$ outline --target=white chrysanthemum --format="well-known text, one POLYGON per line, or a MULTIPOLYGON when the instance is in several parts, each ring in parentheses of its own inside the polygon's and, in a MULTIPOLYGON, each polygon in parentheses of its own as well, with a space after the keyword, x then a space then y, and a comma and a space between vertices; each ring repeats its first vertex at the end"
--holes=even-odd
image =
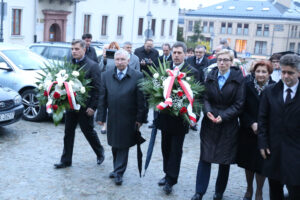
POLYGON ((72 74, 74 77, 78 77, 79 76, 79 72, 77 71, 73 71, 72 74))
POLYGON ((66 70, 60 70, 60 72, 59 73, 63 75, 66 74, 66 70))
POLYGON ((153 77, 156 79, 160 78, 159 77, 159 75, 160 74, 157 73, 153 74, 153 77))
POLYGON ((43 85, 41 84, 40 83, 38 87, 40 91, 42 88, 43 90, 43 85))
POLYGON ((80 91, 83 95, 86 91, 85 87, 81 87, 80 90, 80 91))
POLYGON ((71 80, 67 83, 69 83, 69 85, 73 86, 74 84, 75 83, 71 80))
POLYGON ((192 79, 190 77, 186 77, 186 80, 189 81, 192 79))

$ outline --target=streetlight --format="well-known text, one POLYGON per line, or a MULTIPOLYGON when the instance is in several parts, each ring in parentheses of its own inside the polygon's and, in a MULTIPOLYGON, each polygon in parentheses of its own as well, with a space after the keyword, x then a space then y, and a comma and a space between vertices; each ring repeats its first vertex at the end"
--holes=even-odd
POLYGON ((4 18, 3 20, 4 16, 4 4, 3 0, 1 0, 1 19, 0 34, 0 42, 4 42, 3 35, 3 22, 4 18))
POLYGON ((150 31, 151 33, 150 24, 153 16, 151 12, 152 11, 149 11, 146 16, 147 16, 147 20, 148 24, 147 28, 147 32, 146 36, 147 34, 147 39, 151 38, 150 37, 150 31))

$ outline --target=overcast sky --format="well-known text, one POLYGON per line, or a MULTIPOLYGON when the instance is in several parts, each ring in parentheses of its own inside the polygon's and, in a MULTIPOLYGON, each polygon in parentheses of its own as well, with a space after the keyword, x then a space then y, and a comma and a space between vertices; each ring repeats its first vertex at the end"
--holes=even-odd
POLYGON ((198 4, 202 4, 203 6, 204 7, 219 3, 227 0, 180 0, 180 8, 193 9, 198 9, 196 8, 200 5, 198 4))

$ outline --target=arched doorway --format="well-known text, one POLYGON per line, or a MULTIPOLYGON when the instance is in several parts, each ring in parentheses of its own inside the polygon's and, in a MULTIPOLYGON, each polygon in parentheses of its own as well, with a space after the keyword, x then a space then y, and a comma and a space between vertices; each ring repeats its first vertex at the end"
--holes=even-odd
POLYGON ((61 31, 59 25, 55 23, 56 24, 52 24, 49 29, 49 41, 55 42, 56 41, 61 41, 61 31))

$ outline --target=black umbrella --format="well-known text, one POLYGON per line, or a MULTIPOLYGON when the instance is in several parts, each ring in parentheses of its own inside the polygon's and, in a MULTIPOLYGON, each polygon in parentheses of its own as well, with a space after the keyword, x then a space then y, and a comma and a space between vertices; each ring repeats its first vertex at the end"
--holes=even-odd
POLYGON ((136 127, 136 131, 137 147, 137 156, 138 168, 140 177, 141 177, 142 167, 142 157, 143 155, 141 149, 141 144, 145 142, 146 140, 141 136, 141 132, 139 130, 137 126, 136 127))
POLYGON ((151 159, 154 146, 157 133, 157 129, 155 125, 152 129, 151 136, 148 147, 146 160, 145 163, 145 168, 144 177, 146 172, 146 171, 149 165, 151 159))

